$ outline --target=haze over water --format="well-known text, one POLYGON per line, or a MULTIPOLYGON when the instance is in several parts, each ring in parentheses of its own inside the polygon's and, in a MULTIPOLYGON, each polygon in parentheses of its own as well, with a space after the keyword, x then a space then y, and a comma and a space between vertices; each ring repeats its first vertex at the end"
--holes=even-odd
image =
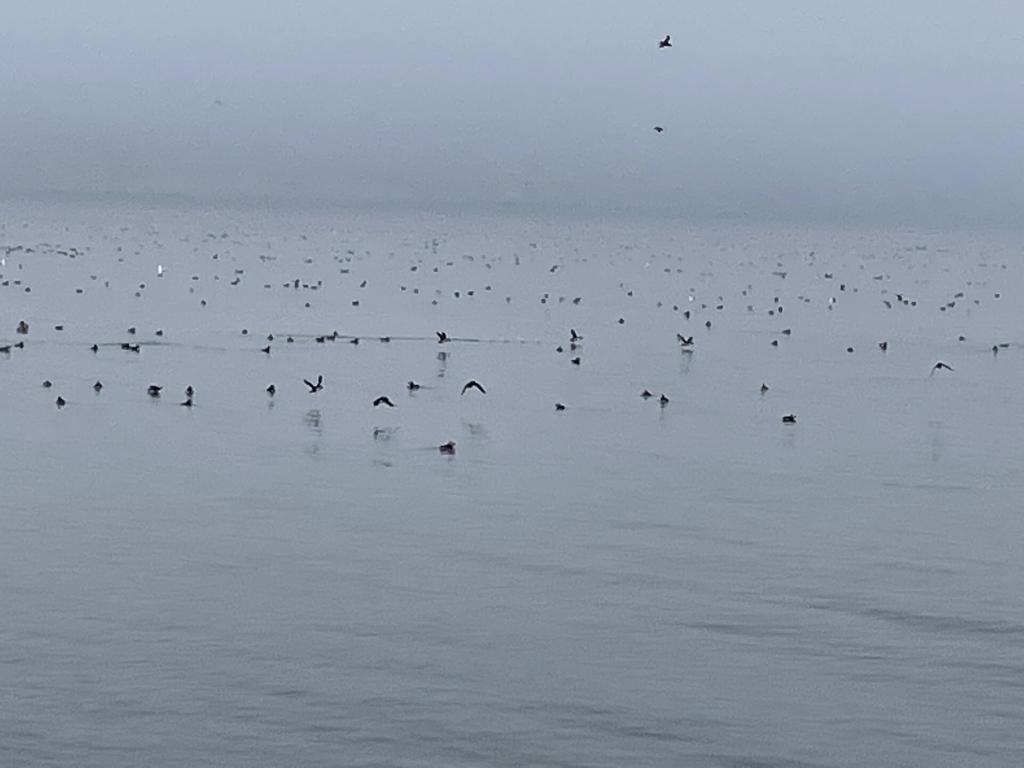
POLYGON ((0 738, 11 765, 374 765, 1015 766, 1024 758, 1022 676, 1021 435, 1020 241, 1017 234, 695 225, 676 220, 393 211, 285 211, 126 205, 7 203, 0 238, 7 250, 0 343, 27 342, 0 359, 6 434, 0 453, 0 683, 6 692, 0 738), (323 373, 326 389, 312 396, 300 379, 323 373), (458 394, 468 378, 480 379, 488 394, 458 394), (196 388, 194 409, 179 407, 187 384, 196 388), (377 394, 389 394, 396 408, 371 408, 377 394), (681 349, 675 334, 695 336, 692 354, 681 349), (166 387, 158 401, 145 393, 151 382, 166 387), (929 374, 938 359, 956 369, 929 374), (569 351, 570 328, 584 339, 569 351), (436 450, 455 439, 454 457, 436 450))

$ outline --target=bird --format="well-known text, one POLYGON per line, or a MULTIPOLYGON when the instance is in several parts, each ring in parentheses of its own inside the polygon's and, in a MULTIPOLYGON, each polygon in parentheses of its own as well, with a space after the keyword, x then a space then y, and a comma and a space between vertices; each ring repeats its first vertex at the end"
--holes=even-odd
POLYGON ((760 391, 763 395, 769 391, 769 387, 766 383, 762 383, 761 388, 760 386, 760 391))
POLYGON ((558 411, 563 411, 567 408, 564 404, 555 402, 555 410, 558 411))
POLYGON ((575 357, 570 360, 571 364, 579 366, 581 363, 581 358, 579 357, 575 357))
POLYGON ((583 337, 578 334, 574 329, 570 329, 570 341, 574 343, 577 342, 582 341, 583 337))
POLYGON ((52 387, 52 382, 48 380, 44 380, 42 383, 42 387, 47 389, 51 387, 52 387))
POLYGON ((653 397, 653 395, 649 390, 645 389, 641 392, 641 397, 644 399, 648 399, 652 397, 653 397))
POLYGON ((186 400, 178 404, 181 406, 190 408, 193 407, 193 401, 192 397, 187 397, 186 400))
POLYGON ((407 390, 411 392, 419 390, 423 386, 412 380, 407 382, 407 390))
POLYGON ((659 402, 662 407, 666 406, 669 402, 669 398, 664 394, 660 394, 662 395, 659 398, 659 402))
POLYGON ((163 387, 155 384, 151 384, 147 389, 147 392, 151 397, 156 398, 160 396, 161 391, 163 387))
POLYGON ((90 348, 90 350, 94 353, 98 353, 99 349, 98 345, 94 343, 90 348))
POLYGON ((659 125, 655 125, 653 128, 654 131, 659 134, 664 132, 664 128, 663 127, 659 125))
POLYGON ((887 351, 888 347, 888 343, 887 341, 883 341, 878 344, 879 349, 884 352, 887 351))
POLYGON ((443 343, 448 342, 449 338, 446 332, 442 331, 436 331, 435 333, 438 339, 438 343, 443 343))
POLYGON ((934 365, 932 369, 932 373, 938 370, 944 370, 954 371, 955 369, 941 361, 939 361, 934 365))
POLYGON ((796 423, 797 417, 793 414, 783 415, 782 420, 783 423, 792 424, 796 423))
POLYGON ((667 48, 672 46, 671 39, 671 35, 666 35, 663 40, 659 41, 658 45, 659 49, 667 48))
POLYGON ((267 394, 271 396, 274 396, 276 392, 276 387, 274 384, 270 384, 266 389, 267 394))
POLYGON ((463 387, 461 393, 463 395, 470 389, 475 389, 479 390, 482 394, 486 394, 486 390, 475 380, 469 380, 463 387))
POLYGON ((66 400, 61 396, 56 397, 56 406, 58 409, 63 408, 66 404, 66 400))
POLYGON ((268 355, 271 353, 271 349, 270 344, 266 346, 261 348, 260 351, 268 355))
POLYGON ((195 393, 195 391, 192 385, 188 385, 185 390, 185 394, 187 398, 192 398, 195 393))
POLYGON ((455 453, 455 441, 449 441, 448 442, 441 444, 438 448, 441 454, 451 455, 455 453))
POLYGON ((395 407, 394 403, 386 396, 378 396, 373 402, 373 406, 377 407, 381 405, 385 405, 389 407, 395 407))
POLYGON ((687 337, 681 334, 677 334, 677 339, 681 345, 685 347, 694 345, 694 337, 692 336, 687 337))
POLYGON ((308 380, 302 379, 309 389, 310 393, 317 393, 323 389, 323 376, 318 374, 318 378, 316 384, 314 384, 308 380))
POLYGON ((98 380, 94 383, 93 387, 94 391, 98 393, 103 389, 103 383, 98 380))

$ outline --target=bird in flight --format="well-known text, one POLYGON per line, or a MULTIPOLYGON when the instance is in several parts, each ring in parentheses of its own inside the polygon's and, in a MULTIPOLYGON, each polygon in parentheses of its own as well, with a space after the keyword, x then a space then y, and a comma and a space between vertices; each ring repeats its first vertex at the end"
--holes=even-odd
POLYGON ((656 133, 660 134, 664 132, 664 128, 660 125, 656 125, 653 129, 656 133))
POLYGON ((439 343, 446 343, 449 339, 447 333, 443 331, 438 331, 440 332, 435 332, 439 343))
POLYGON ((471 380, 466 383, 462 389, 461 394, 465 394, 469 389, 475 389, 479 390, 482 394, 486 394, 486 390, 475 380, 471 380))
POLYGON ((664 39, 660 41, 658 45, 659 49, 665 48, 672 47, 671 39, 671 35, 666 35, 664 39))
POLYGON ((439 448, 440 453, 444 454, 451 455, 455 453, 455 441, 449 441, 445 443, 440 445, 439 448))
POLYGON ((395 407, 394 403, 386 396, 378 396, 373 402, 373 406, 377 407, 381 405, 385 405, 389 407, 395 407))
POLYGON ((310 393, 317 393, 323 389, 323 376, 318 374, 318 378, 316 384, 314 384, 308 380, 303 379, 304 382, 309 388, 310 393))
POLYGON ((945 370, 954 371, 955 369, 941 361, 939 361, 934 365, 932 369, 932 373, 938 370, 945 370))

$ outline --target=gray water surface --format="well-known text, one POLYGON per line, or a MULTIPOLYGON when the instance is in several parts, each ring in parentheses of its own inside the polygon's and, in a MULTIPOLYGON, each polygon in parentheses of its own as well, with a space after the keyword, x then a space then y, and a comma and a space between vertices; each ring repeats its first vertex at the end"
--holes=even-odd
POLYGON ((4 436, 0 451, 0 751, 10 766, 866 766, 1018 766, 1024 763, 1024 541, 1022 244, 1015 233, 794 229, 681 222, 377 211, 320 213, 6 203, 0 214, 0 345, 26 341, 0 360, 4 436), (311 396, 300 380, 325 375, 325 391, 311 396), (196 387, 195 408, 179 407, 187 384, 196 387), (681 351, 675 333, 696 337, 692 353, 681 351), (380 393, 396 401, 394 410, 370 407, 380 393), (578 350, 568 350, 570 327, 584 336, 578 350), (488 394, 459 392, 474 377, 488 394), (166 387, 159 400, 145 394, 150 382, 166 387), (436 450, 447 439, 458 445, 451 458, 436 450), (929 372, 939 359, 956 370, 929 372))

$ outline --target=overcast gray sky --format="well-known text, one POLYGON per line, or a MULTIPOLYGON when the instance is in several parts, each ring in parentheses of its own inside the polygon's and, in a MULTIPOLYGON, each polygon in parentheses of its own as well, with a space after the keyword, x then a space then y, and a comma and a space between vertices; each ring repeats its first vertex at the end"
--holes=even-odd
POLYGON ((1024 205, 1024 2, 904 0, 718 0, 707 2, 596 0, 418 0, 149 2, 145 0, 53 1, 5 6, 0 76, 0 191, 49 190, 182 193, 202 197, 269 194, 276 199, 552 203, 573 206, 623 206, 790 216, 961 213, 1013 220, 1024 205), (658 51, 657 40, 670 32, 675 46, 658 51))

